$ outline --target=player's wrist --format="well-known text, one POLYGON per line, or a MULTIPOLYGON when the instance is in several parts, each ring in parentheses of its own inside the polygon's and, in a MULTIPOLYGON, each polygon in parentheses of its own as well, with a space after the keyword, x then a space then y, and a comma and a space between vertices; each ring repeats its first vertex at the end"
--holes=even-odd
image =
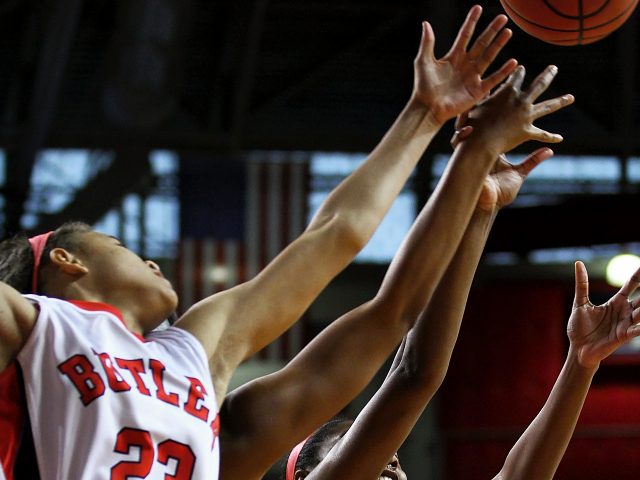
POLYGON ((595 360, 585 355, 580 349, 570 346, 567 356, 567 362, 577 371, 585 375, 594 375, 600 366, 600 360, 595 360))
POLYGON ((490 205, 486 204, 478 203, 475 209, 474 214, 478 219, 486 221, 491 221, 495 218, 502 207, 494 203, 490 205))
POLYGON ((407 107, 407 110, 415 112, 423 116, 423 122, 428 129, 438 131, 443 126, 447 119, 441 119, 442 115, 431 105, 430 105, 414 93, 409 100, 407 107))
POLYGON ((484 169, 488 172, 487 168, 493 165, 498 157, 503 153, 501 146, 497 144, 491 136, 483 134, 483 132, 477 132, 474 127, 473 133, 463 140, 456 146, 456 150, 461 150, 463 156, 484 169))
POLYGON ((492 165, 500 156, 504 154, 512 148, 508 148, 504 141, 499 138, 498 137, 493 129, 489 129, 473 125, 474 129, 468 140, 473 148, 480 149, 491 157, 492 165))

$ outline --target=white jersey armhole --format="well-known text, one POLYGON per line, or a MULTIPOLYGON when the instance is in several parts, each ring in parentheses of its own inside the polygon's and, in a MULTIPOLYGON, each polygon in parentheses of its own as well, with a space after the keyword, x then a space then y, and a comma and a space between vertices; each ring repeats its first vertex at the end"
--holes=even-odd
MULTIPOLYGON (((162 330, 153 331, 146 335, 146 339, 152 340, 156 338, 160 339, 163 337, 168 336, 172 337, 179 336, 183 337, 186 343, 198 358, 204 371, 208 372, 209 377, 212 381, 212 385, 214 398, 216 398, 215 385, 209 364, 209 361, 204 347, 198 338, 187 330, 173 326, 162 330)), ((217 409, 219 407, 216 402, 217 409)))

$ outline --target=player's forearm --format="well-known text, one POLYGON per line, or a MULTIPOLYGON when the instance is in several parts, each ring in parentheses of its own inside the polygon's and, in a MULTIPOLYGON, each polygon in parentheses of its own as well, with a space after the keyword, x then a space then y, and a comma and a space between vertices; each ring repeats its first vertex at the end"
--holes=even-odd
POLYGON ((490 155, 484 150, 485 145, 479 142, 467 141, 456 149, 441 180, 417 219, 391 265, 379 292, 379 301, 396 304, 400 310, 400 315, 412 324, 428 302, 456 251, 475 209, 484 178, 489 171, 496 157, 490 155))
MULTIPOLYGON (((444 377, 458 333, 472 279, 497 212, 486 212, 477 210, 473 215, 455 255, 426 310, 422 312, 415 325, 404 340, 400 361, 396 360, 383 386, 358 418, 352 429, 363 438, 380 438, 373 444, 367 444, 366 451, 352 451, 353 455, 370 455, 372 461, 366 466, 373 469, 369 473, 370 479, 383 468, 384 462, 408 436, 422 412, 438 389, 444 377), (392 413, 399 411, 403 412, 400 419, 392 413), (377 431, 379 425, 384 425, 384 432, 377 431)), ((358 445, 351 445, 354 450, 358 445)))
MULTIPOLYGON (((463 238, 436 291, 425 313, 427 319, 442 319, 437 321, 442 324, 459 323, 462 319, 471 285, 490 232, 498 212, 497 209, 491 212, 476 210, 473 214, 463 238)), ((419 330, 424 329, 423 323, 419 325, 419 330)))
POLYGON ((338 218, 345 223, 355 242, 362 247, 367 242, 402 189, 411 173, 428 145, 442 125, 434 121, 428 108, 416 101, 411 100, 404 109, 381 141, 359 168, 348 177, 330 194, 309 225, 310 230, 338 218))
POLYGON ((509 453, 499 477, 503 480, 515 479, 522 480, 532 479, 539 480, 552 479, 565 451, 573 433, 596 369, 582 367, 578 362, 574 351, 570 349, 566 362, 543 408, 517 442, 509 453))
POLYGON ((444 379, 459 331, 472 281, 497 212, 475 211, 460 244, 440 283, 427 307, 421 314, 407 339, 402 362, 403 368, 412 378, 412 382, 418 387, 436 390, 444 379))
MULTIPOLYGON (((345 478, 377 478, 391 456, 406 439, 430 400, 441 384, 457 335, 466 300, 473 276, 496 213, 475 211, 460 244, 427 310, 423 311, 414 327, 405 338, 384 383, 356 420, 343 439, 340 449, 330 452, 320 468, 315 469, 308 478, 318 479, 345 478), (340 458, 367 459, 356 463, 342 462, 340 458), (366 442, 361 439, 372 439, 376 442, 366 442)), ((426 250, 429 244, 424 242, 421 249, 426 250)))
POLYGON ((349 264, 370 238, 402 188, 427 145, 441 126, 434 123, 428 109, 412 99, 380 143, 365 162, 330 194, 304 233, 284 250, 254 279, 227 292, 227 307, 220 308, 218 299, 201 301, 202 307, 191 313, 189 322, 182 321, 182 325, 190 325, 193 334, 196 329, 201 332, 195 335, 202 341, 210 358, 220 349, 218 342, 223 339, 223 350, 232 352, 225 357, 230 371, 243 360, 279 336, 295 322, 328 283, 349 264), (213 314, 224 318, 215 322, 223 331, 214 336, 209 332, 213 314), (233 321, 229 321, 228 314, 233 312, 233 321), (287 302, 280 301, 286 296, 287 302))

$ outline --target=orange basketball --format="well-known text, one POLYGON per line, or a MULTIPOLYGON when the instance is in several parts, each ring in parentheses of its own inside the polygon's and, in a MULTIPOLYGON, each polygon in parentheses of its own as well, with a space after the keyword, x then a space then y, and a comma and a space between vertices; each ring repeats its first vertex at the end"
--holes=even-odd
POLYGON ((602 39, 621 26, 629 17, 637 6, 638 0, 500 0, 506 12, 513 21, 526 32, 535 37, 546 42, 559 45, 581 45, 595 42, 602 39))

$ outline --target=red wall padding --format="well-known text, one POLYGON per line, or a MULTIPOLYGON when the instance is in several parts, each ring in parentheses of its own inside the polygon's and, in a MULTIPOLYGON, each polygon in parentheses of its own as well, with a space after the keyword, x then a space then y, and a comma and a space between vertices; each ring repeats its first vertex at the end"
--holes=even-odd
MULTIPOLYGON (((490 479, 499 471, 510 448, 542 406, 564 362, 568 344, 565 331, 574 288, 569 282, 511 282, 507 283, 488 283, 474 289, 468 305, 460 336, 441 394, 441 425, 445 438, 445 464, 446 480, 490 479)), ((591 480, 640 478, 640 367, 631 366, 631 375, 620 381, 610 375, 605 367, 598 372, 581 416, 576 434, 558 471, 556 479, 572 479, 591 480), (639 374, 636 381, 634 377, 636 367, 639 374)))

